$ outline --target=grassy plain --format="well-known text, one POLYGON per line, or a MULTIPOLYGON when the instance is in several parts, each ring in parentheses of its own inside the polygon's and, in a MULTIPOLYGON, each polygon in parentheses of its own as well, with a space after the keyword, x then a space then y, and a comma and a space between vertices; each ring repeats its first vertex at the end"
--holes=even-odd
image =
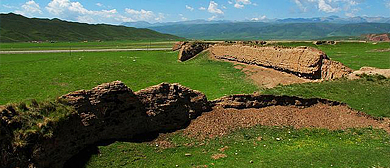
POLYGON ((88 49, 113 49, 118 48, 122 49, 135 48, 139 49, 156 48, 171 48, 175 41, 155 41, 141 40, 139 41, 108 41, 98 42, 94 41, 92 42, 61 42, 51 43, 47 42, 39 43, 31 43, 27 42, 23 43, 0 43, 0 51, 24 51, 29 50, 27 51, 34 50, 65 50, 88 49))
MULTIPOLYGON (((377 77, 367 77, 363 79, 352 81, 343 79, 320 83, 299 84, 287 86, 279 86, 273 89, 265 90, 259 88, 246 79, 244 73, 234 68, 231 63, 208 60, 205 53, 194 59, 183 63, 177 62, 177 52, 161 51, 133 51, 129 52, 121 52, 71 53, 29 54, 0 54, 0 104, 23 101, 29 99, 35 99, 39 100, 52 99, 63 94, 80 89, 89 89, 99 84, 116 80, 121 80, 133 90, 137 90, 163 82, 178 82, 185 86, 204 92, 210 100, 227 94, 248 93, 259 90, 266 94, 295 95, 306 97, 320 97, 344 102, 354 108, 377 117, 390 117, 390 80, 377 77)), ((238 130, 231 134, 219 138, 202 141, 185 137, 180 132, 168 137, 169 141, 176 146, 172 148, 162 149, 150 143, 117 142, 106 146, 99 146, 100 153, 92 156, 91 160, 87 163, 86 167, 176 167, 194 167, 198 166, 219 167, 329 167, 390 167, 390 136, 382 130, 358 129, 339 131, 334 131, 314 129, 303 129, 264 127, 257 127, 238 130), (210 158, 215 154, 224 154, 228 157, 217 159, 210 158), (218 151, 225 146, 229 146, 224 152, 218 151), (259 136, 263 137, 261 141, 256 140, 259 136), (188 152, 192 156, 184 156, 188 152), (276 138, 282 139, 277 142, 276 138)), ((357 70, 362 66, 371 66, 381 68, 390 68, 390 52, 377 52, 376 49, 384 49, 389 48, 388 43, 380 43, 376 45, 367 43, 341 43, 334 46, 330 45, 316 46, 324 51, 333 59, 337 60, 357 70)), ((313 45, 309 43, 282 43, 287 46, 313 45)))
POLYGON ((164 82, 179 83, 185 86, 204 92, 211 100, 227 94, 244 93, 252 93, 259 88, 245 79, 245 74, 236 69, 229 63, 212 61, 208 60, 205 54, 191 61, 181 63, 177 61, 177 52, 161 51, 133 51, 131 52, 92 52, 68 53, 32 54, 18 54, 0 55, 0 104, 22 101, 28 99, 35 99, 39 100, 52 99, 69 92, 81 89, 90 89, 99 84, 119 80, 123 81, 128 86, 135 91, 141 89, 164 82))
POLYGON ((270 127, 257 126, 252 128, 238 130, 231 134, 219 138, 202 140, 187 138, 180 133, 171 136, 165 140, 169 142, 175 147, 165 149, 158 146, 154 143, 142 143, 118 142, 105 146, 99 146, 100 153, 93 156, 85 166, 89 168, 96 167, 388 167, 390 164, 390 136, 385 131, 368 129, 354 129, 342 131, 332 131, 320 129, 304 129, 298 130, 290 128, 270 127), (222 158, 216 159, 212 158, 212 156, 219 156, 222 158))

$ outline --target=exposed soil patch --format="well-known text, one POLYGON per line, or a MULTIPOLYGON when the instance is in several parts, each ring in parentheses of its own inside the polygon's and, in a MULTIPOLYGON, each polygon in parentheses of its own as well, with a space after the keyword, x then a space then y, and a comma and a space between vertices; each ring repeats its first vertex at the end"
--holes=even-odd
POLYGON ((372 67, 364 67, 360 68, 360 70, 355 71, 347 77, 350 79, 356 79, 361 78, 357 75, 367 74, 368 75, 381 75, 387 77, 385 78, 390 78, 390 69, 380 69, 372 67))
POLYGON ((215 154, 210 157, 213 158, 215 160, 217 160, 221 158, 225 158, 228 156, 225 154, 215 154))
POLYGON ((376 49, 368 51, 369 52, 390 52, 390 48, 385 48, 387 49, 376 49))
MULTIPOLYGON (((241 70, 246 74, 248 78, 255 82, 258 86, 260 86, 264 88, 271 88, 275 87, 280 84, 283 85, 288 85, 296 83, 317 82, 322 81, 320 80, 312 80, 298 77, 298 76, 288 73, 279 71, 269 68, 267 68, 255 65, 250 65, 242 63, 232 62, 236 65, 234 67, 241 70)), ((233 61, 228 61, 231 62, 233 61)))
POLYGON ((272 126, 291 126, 295 128, 323 128, 333 130, 351 128, 355 128, 370 127, 383 129, 390 133, 390 126, 389 120, 379 121, 361 113, 355 111, 344 105, 332 106, 321 103, 305 108, 294 106, 272 106, 255 109, 256 108, 242 109, 224 108, 217 106, 210 112, 205 113, 201 116, 191 122, 191 123, 183 132, 190 137, 194 137, 202 139, 225 135, 236 129, 250 127, 257 125, 272 126))

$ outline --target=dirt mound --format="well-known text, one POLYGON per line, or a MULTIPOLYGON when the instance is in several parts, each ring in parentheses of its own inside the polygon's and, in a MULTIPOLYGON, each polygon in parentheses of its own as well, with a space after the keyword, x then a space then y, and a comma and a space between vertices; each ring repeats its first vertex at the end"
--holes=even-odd
POLYGON ((318 45, 328 44, 333 45, 337 44, 337 42, 335 41, 314 41, 313 44, 318 45))
MULTIPOLYGON (((170 84, 164 83, 135 93, 120 81, 110 83, 102 84, 90 90, 82 90, 70 93, 59 98, 59 100, 74 108, 77 112, 63 118, 53 124, 51 137, 44 137, 38 132, 31 132, 25 140, 27 145, 15 148, 11 145, 7 145, 7 148, 2 148, 1 155, 1 167, 26 167, 30 166, 43 167, 62 167, 67 160, 89 145, 105 140, 131 138, 136 135, 151 132, 173 130, 182 128, 188 124, 190 120, 210 108, 207 100, 204 94, 184 87, 178 84, 170 84)), ((2 137, 10 137, 9 139, 1 140, 1 147, 5 144, 9 144, 21 137, 11 129, 15 128, 13 123, 8 122, 9 118, 13 118, 17 119, 22 113, 12 113, 17 107, 10 108, 0 108, 1 130, 2 137)), ((42 120, 51 120, 47 117, 41 116, 42 120)))
POLYGON ((360 70, 355 71, 351 74, 350 74, 348 78, 351 79, 356 79, 360 78, 358 76, 363 74, 372 75, 381 75, 387 78, 390 78, 390 69, 380 69, 372 67, 363 67, 361 68, 360 69, 360 70))
POLYGON ((351 128, 358 128, 367 127, 382 128, 390 133, 390 128, 388 123, 382 122, 361 114, 351 109, 344 105, 337 105, 333 106, 328 104, 318 103, 308 107, 294 106, 271 106, 260 108, 247 108, 243 109, 225 108, 218 106, 214 107, 212 111, 204 114, 191 122, 191 123, 184 131, 185 135, 202 139, 225 135, 236 129, 250 127, 257 125, 270 126, 291 126, 295 128, 323 128, 333 130, 351 128))
POLYGON ((321 51, 317 49, 308 47, 298 47, 294 48, 278 47, 263 47, 240 45, 216 45, 210 48, 210 51, 213 57, 220 59, 239 62, 248 64, 252 64, 274 69, 285 72, 291 73, 300 77, 312 79, 330 79, 339 78, 347 75, 352 72, 352 70, 340 63, 331 60, 321 51))
MULTIPOLYGON (((106 140, 128 139, 140 134, 149 134, 153 132, 173 131, 187 127, 184 132, 190 136, 211 137, 225 134, 232 130, 242 127, 248 127, 259 124, 266 125, 280 125, 293 126, 298 128, 305 127, 317 127, 333 129, 342 129, 352 127, 363 127, 372 126, 376 128, 382 128, 390 132, 389 122, 383 123, 364 114, 352 110, 344 104, 337 102, 319 98, 306 99, 288 96, 260 95, 236 95, 228 96, 212 101, 208 101, 205 95, 198 91, 192 90, 178 84, 170 84, 164 83, 139 91, 135 93, 120 81, 117 81, 100 85, 90 90, 82 90, 70 93, 60 97, 55 103, 49 101, 48 106, 39 107, 33 103, 31 107, 16 105, 0 106, 0 155, 0 167, 62 167, 66 161, 90 145, 106 140), (54 114, 58 118, 51 118, 49 112, 55 112, 59 110, 63 112, 54 114), (48 115, 42 115, 46 111, 48 115)), ((173 145, 165 142, 161 145, 169 146, 173 145)))
POLYGON ((386 33, 384 34, 369 34, 364 37, 369 41, 379 42, 381 41, 386 42, 390 42, 390 38, 388 33, 387 35, 386 33))
POLYGON ((185 61, 192 58, 204 50, 208 48, 212 45, 211 43, 199 42, 191 42, 183 44, 180 50, 178 59, 181 61, 185 61))
POLYGON ((172 50, 173 51, 175 51, 181 49, 183 45, 184 45, 188 42, 181 41, 179 42, 177 42, 173 45, 172 50))
POLYGON ((271 68, 266 68, 261 66, 244 64, 245 63, 233 62, 235 64, 235 68, 239 69, 246 74, 246 76, 258 85, 264 88, 272 88, 278 86, 279 84, 284 85, 288 85, 298 83, 316 82, 318 80, 312 80, 298 77, 298 76, 288 73, 275 70, 271 68))

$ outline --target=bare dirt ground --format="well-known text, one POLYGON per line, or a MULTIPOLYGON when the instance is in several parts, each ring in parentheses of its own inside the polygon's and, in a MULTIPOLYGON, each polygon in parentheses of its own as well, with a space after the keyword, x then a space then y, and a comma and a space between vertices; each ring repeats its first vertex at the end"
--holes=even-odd
POLYGON ((359 70, 355 71, 351 74, 350 74, 348 78, 351 79, 358 79, 359 77, 357 75, 365 74, 370 75, 374 75, 376 74, 385 76, 386 78, 390 78, 390 69, 381 69, 370 67, 363 67, 359 70))
POLYGON ((390 133, 390 119, 386 118, 381 121, 355 111, 344 105, 335 106, 331 106, 323 104, 317 104, 313 106, 305 108, 301 108, 294 106, 273 106, 256 109, 226 109, 217 106, 210 112, 205 113, 201 116, 191 122, 191 124, 183 130, 184 134, 190 137, 195 137, 200 139, 216 137, 225 135, 236 129, 251 127, 256 125, 271 126, 291 126, 295 128, 323 128, 332 130, 336 130, 350 128, 360 128, 372 126, 374 128, 383 129, 390 133))
POLYGON ((235 64, 235 68, 242 70, 247 76, 247 78, 248 78, 254 81, 258 86, 266 88, 272 88, 278 85, 288 85, 296 83, 317 82, 321 80, 312 80, 298 77, 298 76, 284 72, 278 71, 271 68, 267 68, 259 66, 253 65, 249 65, 242 63, 232 62, 235 64))
POLYGON ((242 70, 247 76, 247 78, 248 78, 254 81, 258 86, 266 88, 272 88, 280 84, 283 85, 288 85, 296 83, 316 82, 320 82, 322 80, 313 80, 309 79, 301 78, 295 75, 280 71, 271 68, 267 68, 260 66, 254 65, 250 65, 243 63, 241 63, 234 61, 225 60, 217 59, 210 54, 209 59, 220 61, 230 62, 234 64, 236 69, 242 70))

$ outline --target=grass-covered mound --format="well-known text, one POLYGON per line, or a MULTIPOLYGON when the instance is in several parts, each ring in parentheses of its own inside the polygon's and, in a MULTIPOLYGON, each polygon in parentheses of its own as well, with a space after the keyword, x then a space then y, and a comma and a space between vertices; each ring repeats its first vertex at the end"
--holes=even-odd
POLYGON ((42 142, 52 137, 54 132, 58 126, 67 121, 69 117, 77 112, 71 107, 63 104, 57 101, 47 102, 39 102, 32 100, 28 106, 25 102, 21 103, 9 104, 5 106, 0 106, 1 119, 0 128, 1 137, 0 135, 1 157, 0 167, 3 167, 20 165, 21 162, 24 162, 30 158, 28 156, 34 155, 38 151, 37 144, 38 142, 42 142))

